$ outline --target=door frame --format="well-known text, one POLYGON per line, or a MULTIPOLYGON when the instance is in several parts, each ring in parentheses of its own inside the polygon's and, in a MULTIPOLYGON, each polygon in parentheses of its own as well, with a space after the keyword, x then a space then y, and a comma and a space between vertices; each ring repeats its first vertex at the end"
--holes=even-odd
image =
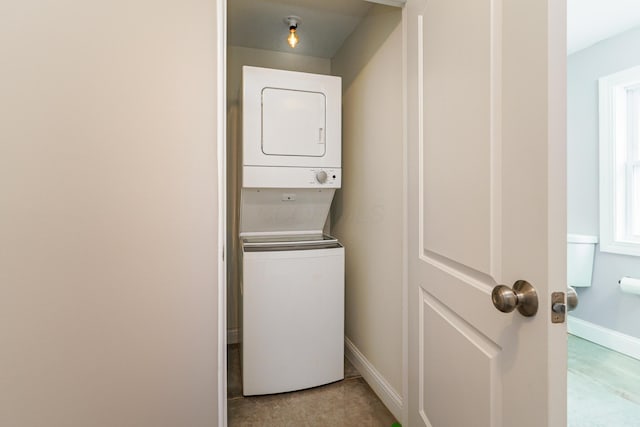
POLYGON ((403 78, 402 87, 402 122, 402 148, 403 152, 402 201, 403 220, 402 233, 402 314, 402 414, 401 424, 407 427, 409 418, 409 406, 408 402, 409 388, 409 226, 409 180, 408 167, 409 163, 408 118, 408 42, 407 38, 408 32, 408 17, 405 1, 402 8, 402 74, 403 78))
MULTIPOLYGON (((227 150, 227 107, 226 103, 227 69, 227 0, 214 0, 218 3, 216 8, 217 66, 217 114, 216 118, 217 132, 216 144, 217 158, 218 198, 218 284, 217 288, 218 302, 218 397, 218 425, 224 427, 228 426, 227 401, 227 257, 227 198, 227 169, 226 164, 227 150)), ((407 19, 405 5, 407 0, 361 0, 402 9, 402 100, 403 109, 402 116, 402 148, 403 174, 402 197, 403 224, 402 235, 402 282, 401 287, 402 327, 401 331, 402 337, 402 388, 401 392, 402 402, 402 417, 400 421, 404 426, 408 417, 408 409, 407 398, 409 385, 408 380, 408 172, 407 113, 406 109, 407 99, 407 19)))
MULTIPOLYGON (((217 73, 217 114, 216 118, 217 130, 216 147, 217 151, 218 205, 218 284, 217 288, 218 302, 218 397, 218 425, 224 427, 228 426, 227 407, 227 268, 227 209, 227 170, 226 166, 227 146, 227 107, 226 103, 227 67, 227 0, 216 0, 217 73)), ((408 227, 408 181, 407 164, 408 160, 407 121, 406 105, 407 101, 407 44, 406 40, 407 32, 406 0, 361 0, 396 7, 402 8, 402 73, 403 77, 402 96, 403 111, 402 142, 403 175, 402 196, 403 225, 402 234, 402 282, 401 286, 402 328, 402 371, 402 417, 400 421, 404 426, 408 417, 408 409, 407 398, 409 385, 408 380, 408 227)))
POLYGON ((217 45, 216 60, 217 64, 216 81, 216 128, 217 136, 216 140, 218 193, 218 222, 217 226, 218 236, 217 244, 218 248, 217 258, 218 278, 217 294, 218 300, 218 362, 217 366, 218 392, 217 396, 218 416, 218 426, 227 427, 227 289, 227 224, 227 207, 226 150, 227 130, 226 93, 227 77, 226 73, 227 63, 227 0, 216 0, 216 31, 217 45))
MULTIPOLYGON (((548 256, 550 269, 565 278, 564 285, 559 291, 566 292, 566 275, 567 197, 567 74, 566 70, 567 58, 567 0, 547 0, 549 25, 547 33, 548 59, 547 69, 548 85, 548 119, 549 127, 548 144, 548 204, 549 226, 548 234, 549 244, 548 256), (551 249, 560 250, 559 254, 551 249)), ((565 426, 567 421, 567 355, 566 350, 563 358, 549 358, 549 378, 564 378, 564 387, 551 388, 548 392, 549 400, 549 422, 560 420, 565 426)), ((554 336, 567 335, 568 315, 565 321, 560 327, 550 329, 554 336)), ((554 349, 547 349, 550 353, 554 349)))

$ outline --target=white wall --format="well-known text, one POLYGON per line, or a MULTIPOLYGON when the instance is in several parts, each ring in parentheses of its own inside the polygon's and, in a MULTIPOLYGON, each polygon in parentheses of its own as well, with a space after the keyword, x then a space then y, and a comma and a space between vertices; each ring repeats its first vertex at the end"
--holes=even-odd
POLYGON ((234 46, 229 46, 227 56, 227 77, 228 147, 227 153, 228 217, 229 224, 228 235, 229 261, 227 291, 227 328, 230 332, 229 336, 230 342, 237 340, 237 330, 239 326, 239 290, 238 277, 239 273, 236 255, 238 250, 237 243, 234 237, 239 233, 238 227, 239 215, 237 208, 239 196, 237 190, 239 175, 238 161, 241 135, 238 128, 240 124, 239 111, 237 107, 241 83, 242 67, 245 65, 322 74, 330 74, 331 68, 331 63, 330 59, 280 52, 234 46))
MULTIPOLYGON (((567 189, 568 199, 568 233, 599 235, 598 150, 598 78, 640 64, 640 27, 606 40, 569 56, 567 65, 568 105, 567 189)), ((635 337, 640 338, 640 323, 636 320, 640 309, 640 297, 621 293, 617 285, 618 279, 622 276, 640 277, 640 258, 601 252, 597 249, 594 268, 593 286, 589 288, 577 288, 580 299, 578 308, 572 314, 579 318, 635 337)))
POLYGON ((74 1, 19 0, 0 4, 0 315, 0 425, 16 427, 139 427, 212 426, 217 424, 217 265, 216 74, 216 2, 207 0, 161 1, 142 0, 74 1))
POLYGON ((401 396, 402 388, 402 240, 403 213, 402 204, 403 179, 402 76, 402 40, 401 9, 375 5, 371 12, 347 40, 332 61, 332 73, 343 77, 343 188, 337 192, 332 213, 332 233, 342 241, 346 249, 346 335, 401 396))

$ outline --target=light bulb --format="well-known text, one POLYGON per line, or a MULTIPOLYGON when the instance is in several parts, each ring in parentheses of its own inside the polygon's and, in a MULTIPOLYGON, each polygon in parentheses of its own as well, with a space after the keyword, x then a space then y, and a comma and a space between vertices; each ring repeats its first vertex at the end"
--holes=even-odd
POLYGON ((287 38, 287 42, 291 48, 295 48, 299 42, 299 38, 297 32, 298 26, 301 21, 300 17, 292 15, 285 17, 284 22, 287 26, 289 30, 289 34, 287 38))
POLYGON ((295 48, 299 40, 299 39, 296 33, 296 26, 290 26, 290 33, 287 39, 288 43, 289 44, 291 48, 295 48))

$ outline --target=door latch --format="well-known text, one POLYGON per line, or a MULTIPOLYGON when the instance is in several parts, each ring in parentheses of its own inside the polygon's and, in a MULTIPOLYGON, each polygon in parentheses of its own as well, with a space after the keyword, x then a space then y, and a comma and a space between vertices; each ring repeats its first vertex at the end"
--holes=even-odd
POLYGON ((551 305, 552 309, 551 314, 551 319, 552 323, 564 323, 566 316, 566 311, 565 296, 564 292, 553 292, 551 298, 551 305))
POLYGON ((565 304, 565 294, 562 292, 553 292, 551 298, 551 317, 552 323, 564 323, 566 319, 566 313, 575 309, 578 304, 578 297, 576 291, 571 287, 568 286, 565 304))

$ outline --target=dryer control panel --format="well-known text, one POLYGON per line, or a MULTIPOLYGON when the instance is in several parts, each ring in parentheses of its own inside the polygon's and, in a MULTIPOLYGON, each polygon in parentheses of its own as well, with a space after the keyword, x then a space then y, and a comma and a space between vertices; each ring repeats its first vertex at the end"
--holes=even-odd
POLYGON ((314 177, 316 182, 321 185, 332 186, 334 185, 339 176, 340 170, 332 169, 320 169, 315 171, 315 175, 314 177))
POLYGON ((310 168, 288 167, 270 167, 246 166, 243 168, 242 187, 247 188, 341 188, 341 168, 310 168))

